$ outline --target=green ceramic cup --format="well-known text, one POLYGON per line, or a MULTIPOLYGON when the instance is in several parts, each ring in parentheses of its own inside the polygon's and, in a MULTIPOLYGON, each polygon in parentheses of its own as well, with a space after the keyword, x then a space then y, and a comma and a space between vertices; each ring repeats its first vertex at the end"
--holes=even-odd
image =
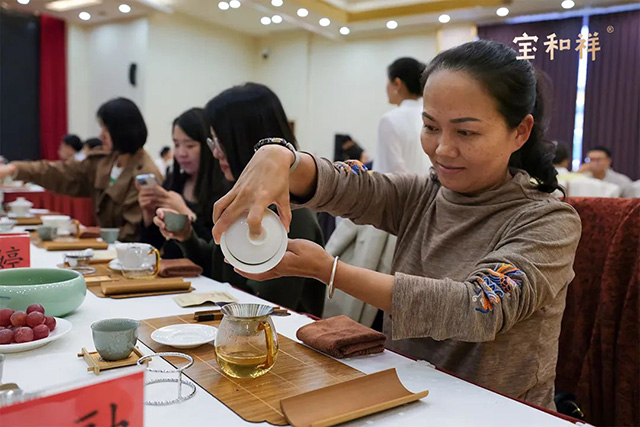
POLYGON ((111 361, 121 360, 128 358, 134 348, 137 341, 139 321, 131 319, 119 318, 101 320, 96 322, 91 325, 93 339, 96 350, 104 360, 111 361))
POLYGON ((11 308, 15 310, 25 310, 30 304, 37 303, 42 305, 45 309, 46 315, 61 317, 70 313, 81 305, 86 295, 86 284, 83 275, 73 270, 49 268, 18 268, 0 270, 0 308, 11 308))
POLYGON ((112 244, 116 242, 119 236, 120 229, 118 228, 101 228, 100 234, 102 239, 108 244, 112 244))
POLYGON ((164 221, 166 225, 166 229, 171 232, 178 232, 184 229, 188 219, 187 215, 179 214, 171 212, 165 212, 164 221))

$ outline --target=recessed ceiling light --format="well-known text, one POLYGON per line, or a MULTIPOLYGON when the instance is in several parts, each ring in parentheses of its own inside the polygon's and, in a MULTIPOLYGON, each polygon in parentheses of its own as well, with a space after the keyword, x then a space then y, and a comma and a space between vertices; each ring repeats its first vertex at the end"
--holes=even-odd
POLYGON ((275 24, 279 24, 283 22, 283 18, 279 15, 273 15, 271 19, 271 21, 275 24))
POLYGON ((85 11, 81 12, 80 11, 79 15, 78 15, 81 20, 86 21, 90 20, 91 19, 91 15, 87 12, 83 12, 85 11))
POLYGON ((231 0, 229 3, 229 5, 230 7, 235 9, 240 8, 241 4, 242 3, 238 0, 231 0))
POLYGON ((348 27, 344 26, 339 29, 340 34, 345 35, 349 35, 350 33, 350 29, 348 27))
POLYGON ((17 0, 19 4, 25 5, 29 4, 30 0, 17 0))
POLYGON ((440 23, 448 23, 451 19, 451 17, 447 14, 441 14, 438 19, 440 23))
POLYGON ((228 10, 230 6, 229 7, 229 3, 225 1, 222 1, 218 3, 218 5, 219 9, 224 10, 228 10))
POLYGON ((260 21, 262 25, 270 25, 272 21, 271 22, 271 18, 270 18, 266 16, 262 17, 260 21))
POLYGON ((130 12, 131 11, 131 7, 127 4, 122 4, 120 5, 119 6, 119 11, 122 13, 126 14, 130 12))
POLYGON ((323 27, 326 27, 330 25, 331 23, 330 19, 326 18, 321 18, 319 21, 319 25, 323 27))
POLYGON ((45 4, 45 8, 59 12, 63 12, 69 10, 85 7, 101 3, 101 0, 58 0, 45 4))
POLYGON ((397 29, 398 25, 397 21, 391 20, 386 23, 386 27, 391 30, 397 29))
POLYGON ((509 13, 509 9, 505 7, 501 7, 496 10, 496 14, 501 17, 504 17, 508 15, 509 13))
POLYGON ((574 7, 575 6, 575 2, 572 0, 564 0, 561 4, 562 8, 566 9, 570 9, 574 7))
POLYGON ((301 8, 297 10, 297 15, 300 17, 307 17, 309 13, 309 11, 308 10, 304 8, 301 8))
POLYGON ((271 2, 272 6, 277 7, 279 7, 283 5, 283 0, 272 0, 271 2))

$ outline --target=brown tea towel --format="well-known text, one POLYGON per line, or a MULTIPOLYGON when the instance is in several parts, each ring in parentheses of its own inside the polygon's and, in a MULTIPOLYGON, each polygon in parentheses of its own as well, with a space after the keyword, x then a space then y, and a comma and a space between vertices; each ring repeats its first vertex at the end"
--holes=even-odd
POLYGON ((386 339, 385 335, 358 323, 343 314, 335 317, 324 319, 302 327, 297 332, 296 336, 307 345, 337 358, 352 357, 378 353, 384 351, 384 344, 386 339))
POLYGON ((196 277, 202 274, 203 269, 188 259, 185 258, 181 259, 166 259, 161 260, 159 272, 159 276, 164 277, 196 277))
POLYGON ((79 238, 96 239, 100 237, 101 237, 100 232, 101 231, 100 227, 83 227, 81 231, 79 237, 79 238))

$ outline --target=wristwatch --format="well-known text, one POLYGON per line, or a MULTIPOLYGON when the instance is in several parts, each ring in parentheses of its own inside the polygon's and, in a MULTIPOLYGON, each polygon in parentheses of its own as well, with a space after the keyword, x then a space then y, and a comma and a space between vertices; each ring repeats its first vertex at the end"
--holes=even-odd
POLYGON ((254 147, 254 152, 256 152, 262 147, 266 145, 279 145, 284 147, 288 149, 292 152, 294 156, 294 160, 290 167, 290 172, 294 171, 298 165, 300 161, 300 157, 294 146, 289 142, 282 138, 273 137, 271 138, 265 138, 260 140, 254 147))

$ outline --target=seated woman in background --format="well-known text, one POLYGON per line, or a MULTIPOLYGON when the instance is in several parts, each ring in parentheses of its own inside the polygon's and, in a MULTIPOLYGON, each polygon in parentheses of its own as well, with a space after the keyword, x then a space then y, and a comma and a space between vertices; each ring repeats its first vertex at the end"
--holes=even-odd
POLYGON ((142 212, 138 202, 138 193, 134 183, 135 175, 152 173, 159 177, 159 172, 150 157, 143 148, 147 138, 147 129, 143 118, 138 108, 130 99, 117 98, 107 102, 100 107, 97 114, 104 150, 90 154, 83 162, 46 161, 48 160, 13 162, 0 168, 0 179, 10 175, 20 180, 32 182, 57 193, 75 197, 91 197, 94 211, 100 226, 120 228, 119 241, 136 241, 139 237, 142 212))
POLYGON ((67 134, 62 139, 57 152, 59 159, 65 161, 71 158, 77 161, 82 161, 86 156, 82 149, 83 149, 83 145, 81 140, 77 135, 67 134))
POLYGON ((93 137, 95 138, 90 138, 85 141, 83 145, 83 153, 87 156, 91 153, 95 151, 101 151, 102 149, 102 141, 98 138, 93 137))
POLYGON ((433 163, 433 175, 365 173, 357 164, 341 165, 300 152, 300 165, 290 173, 295 154, 280 145, 261 146, 230 192, 214 205, 214 241, 244 212, 249 212, 248 223, 253 234, 259 234, 261 213, 269 204, 278 203, 284 224, 290 198, 313 208, 348 218, 359 224, 369 224, 398 236, 390 275, 340 263, 319 246, 305 240, 291 240, 283 260, 272 270, 260 275, 242 274, 256 281, 293 275, 315 278, 385 311, 384 330, 391 339, 386 346, 417 359, 424 359, 470 381, 553 410, 558 341, 568 285, 574 277, 572 267, 581 231, 580 219, 574 208, 549 194, 559 188, 552 162, 554 147, 543 139, 544 104, 534 68, 529 61, 518 60, 516 51, 503 44, 483 40, 464 44, 438 54, 424 72, 422 147, 433 163))
MULTIPOLYGON (((283 108, 277 96, 267 87, 259 84, 249 83, 224 91, 209 102, 205 109, 208 121, 211 126, 212 137, 210 147, 219 163, 226 179, 231 183, 240 175, 254 154, 253 146, 261 139, 269 137, 281 137, 294 144, 296 143, 283 108)), ((224 262, 224 256, 220 247, 213 242, 210 243, 198 237, 190 223, 182 232, 176 233, 167 232, 163 220, 165 210, 160 208, 154 221, 166 238, 178 240, 187 257, 204 268, 206 275, 221 282, 228 282, 237 287, 272 302, 300 312, 310 313, 318 316, 322 314, 325 297, 325 288, 323 284, 313 279, 298 277, 282 278, 262 283, 244 278, 235 272, 232 266, 224 262)), ((314 214, 309 209, 301 209, 294 212, 291 220, 289 237, 306 240, 322 245, 323 238, 314 214)))
POLYGON ((142 222, 141 241, 148 243, 163 251, 163 258, 183 258, 182 251, 174 241, 166 241, 153 221, 157 208, 167 208, 190 217, 192 221, 192 228, 197 236, 207 242, 211 242, 212 216, 212 202, 223 196, 229 187, 219 166, 207 145, 207 140, 210 136, 210 130, 202 108, 191 108, 173 121, 172 134, 175 154, 173 171, 168 175, 162 186, 151 188, 139 188, 138 200, 142 209, 142 222))

